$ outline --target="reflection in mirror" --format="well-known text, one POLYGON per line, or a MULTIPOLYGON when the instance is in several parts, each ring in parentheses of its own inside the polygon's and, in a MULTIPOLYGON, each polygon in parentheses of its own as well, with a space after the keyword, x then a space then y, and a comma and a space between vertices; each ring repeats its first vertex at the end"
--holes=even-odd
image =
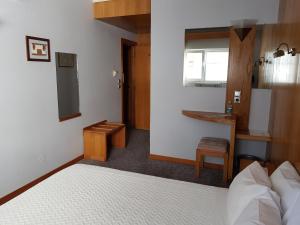
POLYGON ((252 84, 252 88, 261 88, 259 84, 260 83, 259 78, 260 80, 260 74, 262 71, 261 69, 264 64, 264 57, 261 57, 262 39, 263 27, 265 26, 261 25, 257 25, 256 28, 256 33, 255 46, 253 60, 254 63, 253 67, 252 84))
MULTIPOLYGON (((282 32, 282 24, 267 24, 261 27, 261 40, 260 57, 257 62, 259 68, 258 79, 258 88, 272 88, 273 84, 282 85, 290 85, 298 82, 299 55, 297 51, 295 44, 282 32)), ((290 29, 292 30, 296 30, 297 24, 293 24, 290 29)))
POLYGON ((62 53, 56 52, 56 60, 57 82, 58 101, 59 115, 59 121, 63 121, 80 116, 81 114, 79 108, 79 86, 77 68, 77 54, 62 53))
POLYGON ((200 29, 186 30, 185 37, 184 67, 184 71, 183 82, 184 86, 198 86, 221 87, 226 86, 228 71, 229 47, 229 28, 215 28, 211 29, 200 29))
MULTIPOLYGON (((228 64, 230 49, 229 27, 224 28, 187 29, 185 33, 184 69, 183 82, 184 86, 197 86, 220 87, 226 86, 228 73, 228 64)), ((256 35, 253 61, 252 88, 271 88, 267 83, 268 76, 266 75, 274 60, 273 55, 273 50, 269 55, 265 53, 267 44, 264 37, 265 33, 268 34, 266 30, 271 26, 269 25, 256 25, 256 35)))

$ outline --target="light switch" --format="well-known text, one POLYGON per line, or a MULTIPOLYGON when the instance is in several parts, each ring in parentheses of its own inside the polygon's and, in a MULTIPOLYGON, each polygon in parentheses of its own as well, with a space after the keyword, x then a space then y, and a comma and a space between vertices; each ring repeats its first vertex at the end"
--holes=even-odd
POLYGON ((113 70, 112 73, 113 77, 116 77, 118 75, 118 71, 117 70, 113 70))
POLYGON ((240 104, 241 100, 241 91, 235 91, 234 94, 234 103, 236 104, 240 104))

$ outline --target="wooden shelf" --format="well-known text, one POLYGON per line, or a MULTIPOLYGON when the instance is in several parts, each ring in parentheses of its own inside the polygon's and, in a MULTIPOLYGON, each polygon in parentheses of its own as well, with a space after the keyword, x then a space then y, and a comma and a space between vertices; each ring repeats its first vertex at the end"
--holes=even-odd
POLYGON ((115 17, 119 17, 128 16, 139 15, 150 14, 151 12, 151 0, 109 0, 111 1, 99 2, 94 2, 94 14, 96 19, 108 18, 115 17))
POLYGON ((191 118, 205 121, 217 123, 228 124, 228 125, 235 124, 236 122, 236 116, 223 113, 209 112, 197 111, 193 111, 183 110, 182 113, 184 115, 191 118))
POLYGON ((236 138, 241 140, 258 141, 267 142, 271 142, 272 139, 269 133, 264 131, 254 131, 256 130, 243 131, 237 130, 236 137, 236 138))

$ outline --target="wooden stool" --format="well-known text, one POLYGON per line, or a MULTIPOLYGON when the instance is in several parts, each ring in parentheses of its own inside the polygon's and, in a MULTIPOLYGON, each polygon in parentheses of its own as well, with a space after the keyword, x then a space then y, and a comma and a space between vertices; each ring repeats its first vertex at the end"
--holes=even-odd
POLYGON ((203 168, 203 163, 205 155, 206 156, 223 158, 224 160, 224 173, 223 178, 225 183, 227 181, 228 167, 228 153, 227 148, 228 144, 227 140, 219 138, 203 137, 205 138, 202 138, 197 148, 196 153, 196 162, 195 166, 197 178, 198 177, 200 176, 200 167, 203 168))

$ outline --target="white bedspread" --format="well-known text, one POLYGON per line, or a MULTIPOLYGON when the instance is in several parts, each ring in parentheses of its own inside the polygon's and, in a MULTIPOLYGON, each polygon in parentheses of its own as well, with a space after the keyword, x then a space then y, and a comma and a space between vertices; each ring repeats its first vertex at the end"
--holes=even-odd
POLYGON ((11 201, 0 207, 0 225, 63 225, 67 224, 74 225, 80 224, 93 225, 174 225, 225 225, 224 216, 226 209, 226 203, 227 189, 213 187, 167 179, 94 166, 77 164, 66 169, 58 173, 11 201))

